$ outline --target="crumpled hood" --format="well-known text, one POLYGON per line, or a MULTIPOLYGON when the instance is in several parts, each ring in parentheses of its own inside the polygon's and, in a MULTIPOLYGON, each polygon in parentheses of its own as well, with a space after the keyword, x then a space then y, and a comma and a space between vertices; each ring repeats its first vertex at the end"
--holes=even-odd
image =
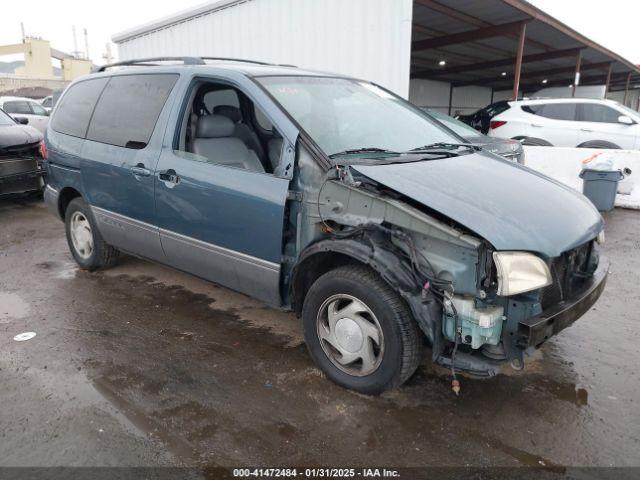
POLYGON ((480 152, 451 158, 385 165, 351 165, 353 170, 434 210, 462 225, 488 241, 498 250, 515 250, 536 252, 547 257, 555 257, 596 237, 603 227, 602 217, 586 197, 551 179, 528 168, 480 152))

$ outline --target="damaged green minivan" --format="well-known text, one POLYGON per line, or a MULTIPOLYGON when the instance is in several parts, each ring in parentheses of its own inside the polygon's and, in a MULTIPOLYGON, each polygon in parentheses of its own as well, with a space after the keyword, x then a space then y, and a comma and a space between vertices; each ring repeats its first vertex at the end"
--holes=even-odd
POLYGON ((506 364, 521 370, 524 354, 574 322, 592 306, 604 289, 608 265, 597 249, 603 238, 603 220, 587 198, 544 176, 471 145, 424 112, 382 88, 365 81, 289 67, 187 57, 182 65, 162 65, 168 59, 143 59, 109 67, 73 83, 57 103, 46 138, 49 176, 45 197, 54 212, 65 221, 69 247, 79 266, 91 270, 112 265, 120 250, 186 271, 265 301, 275 307, 293 310, 302 318, 306 343, 313 359, 332 381, 363 393, 376 394, 401 385, 413 374, 429 346, 432 360, 456 372, 492 377, 506 364))

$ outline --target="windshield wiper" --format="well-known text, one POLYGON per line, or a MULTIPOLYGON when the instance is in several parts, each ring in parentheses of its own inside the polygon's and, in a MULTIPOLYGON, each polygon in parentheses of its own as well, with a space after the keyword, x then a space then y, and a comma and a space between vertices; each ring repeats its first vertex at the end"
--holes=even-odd
POLYGON ((362 148, 352 149, 346 150, 329 155, 329 158, 332 159, 340 156, 349 155, 372 153, 382 153, 390 155, 400 155, 402 153, 378 147, 364 147, 362 148))
POLYGON ((407 153, 411 153, 432 152, 435 150, 450 150, 456 148, 465 148, 477 151, 481 150, 482 148, 476 145, 468 143, 456 143, 438 142, 409 150, 407 153))

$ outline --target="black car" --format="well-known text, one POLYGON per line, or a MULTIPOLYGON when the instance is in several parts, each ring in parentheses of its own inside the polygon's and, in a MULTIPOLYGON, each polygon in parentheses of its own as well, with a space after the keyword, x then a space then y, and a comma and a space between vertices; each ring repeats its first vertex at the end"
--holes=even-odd
POLYGON ((492 118, 510 108, 507 101, 497 101, 469 115, 460 115, 455 118, 469 125, 483 134, 487 134, 490 127, 490 122, 492 118))
POLYGON ((434 118, 470 143, 483 148, 483 150, 502 156, 508 159, 524 165, 524 150, 520 141, 487 136, 474 129, 470 126, 456 119, 445 114, 431 109, 423 108, 423 110, 434 118))
POLYGON ((25 124, 24 119, 15 120, 0 108, 0 196, 42 191, 45 184, 45 171, 43 167, 42 143, 43 137, 39 131, 25 124))

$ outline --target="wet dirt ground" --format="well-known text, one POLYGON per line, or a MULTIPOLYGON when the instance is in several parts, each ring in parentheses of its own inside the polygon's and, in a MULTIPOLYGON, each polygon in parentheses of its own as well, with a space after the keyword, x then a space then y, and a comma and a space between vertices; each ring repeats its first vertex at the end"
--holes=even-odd
POLYGON ((324 378, 306 353, 299 321, 292 314, 276 311, 244 296, 161 266, 127 256, 112 270, 92 274, 78 270, 69 253, 62 223, 52 217, 40 202, 0 202, 0 466, 96 466, 386 465, 401 466, 640 466, 640 337, 640 211, 619 210, 607 215, 605 251, 612 261, 610 280, 602 298, 588 314, 530 356, 524 372, 509 371, 489 380, 462 379, 462 393, 457 399, 450 390, 450 377, 426 362, 402 389, 376 397, 367 397, 341 389, 324 378), (13 336, 31 330, 37 337, 18 343, 13 336))

